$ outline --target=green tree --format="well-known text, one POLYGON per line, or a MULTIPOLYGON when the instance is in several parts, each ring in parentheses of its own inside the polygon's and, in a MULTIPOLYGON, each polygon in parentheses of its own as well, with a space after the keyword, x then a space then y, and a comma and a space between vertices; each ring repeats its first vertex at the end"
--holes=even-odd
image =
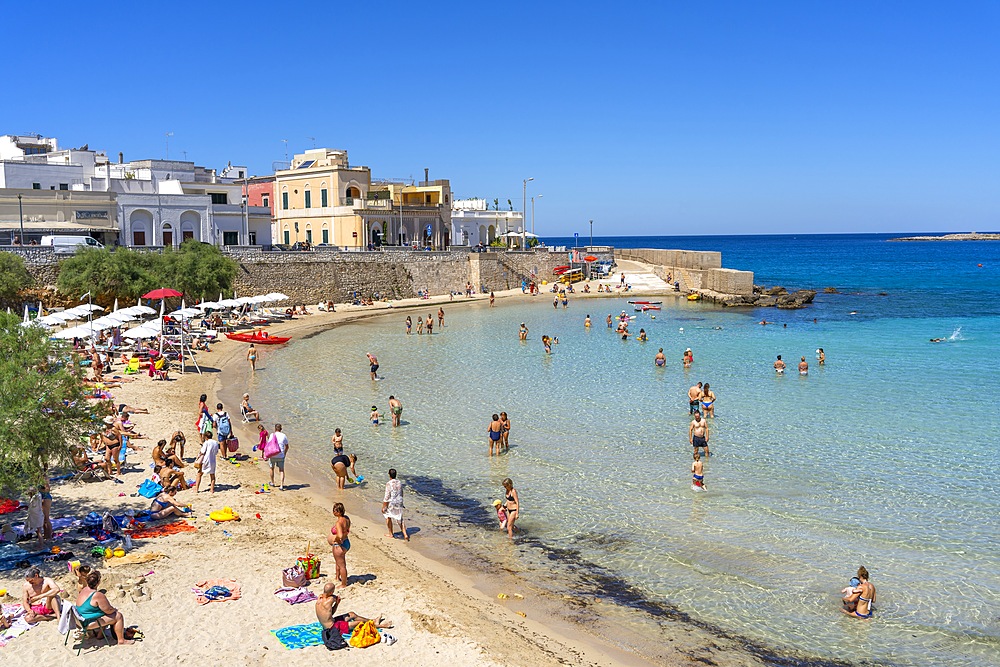
POLYGON ((61 264, 58 282, 59 290, 66 294, 78 296, 90 291, 94 300, 108 305, 116 298, 132 301, 158 285, 161 258, 158 254, 138 252, 121 247, 113 252, 104 249, 88 248, 78 250, 76 254, 61 264))
POLYGON ((6 252, 0 252, 0 304, 13 305, 16 300, 19 291, 31 284, 32 278, 26 268, 22 257, 18 254, 6 252))
POLYGON ((42 327, 23 327, 15 314, 0 313, 0 491, 19 491, 43 481, 49 468, 72 464, 71 447, 92 423, 91 406, 84 397, 87 391, 80 378, 65 365, 70 353, 64 344, 53 342, 42 327))
POLYGON ((158 272, 163 286, 173 288, 195 298, 214 295, 231 289, 238 267, 234 260, 224 255, 216 246, 188 239, 177 250, 167 249, 162 256, 163 263, 158 272))

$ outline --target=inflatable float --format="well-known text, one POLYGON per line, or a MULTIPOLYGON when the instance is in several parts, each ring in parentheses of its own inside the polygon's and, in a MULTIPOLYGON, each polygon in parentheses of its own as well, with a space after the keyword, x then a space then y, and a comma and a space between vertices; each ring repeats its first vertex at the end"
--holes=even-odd
POLYGON ((240 521, 240 516, 233 511, 231 507, 225 507, 221 510, 217 510, 210 512, 209 517, 212 520, 217 522, 236 521, 240 521))

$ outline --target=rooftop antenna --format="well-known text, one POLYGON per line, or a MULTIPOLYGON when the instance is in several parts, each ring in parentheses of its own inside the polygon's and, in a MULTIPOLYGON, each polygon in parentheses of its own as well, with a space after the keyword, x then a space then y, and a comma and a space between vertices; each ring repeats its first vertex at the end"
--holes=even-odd
POLYGON ((312 143, 312 148, 315 148, 315 137, 307 137, 312 143))
POLYGON ((166 154, 165 159, 169 160, 169 138, 174 135, 174 133, 169 131, 165 133, 166 141, 166 154))
POLYGON ((288 161, 288 141, 289 140, 285 139, 280 140, 284 143, 284 157, 286 164, 288 161))
POLYGON ((187 151, 182 151, 182 156, 183 154, 184 161, 187 161, 187 151))

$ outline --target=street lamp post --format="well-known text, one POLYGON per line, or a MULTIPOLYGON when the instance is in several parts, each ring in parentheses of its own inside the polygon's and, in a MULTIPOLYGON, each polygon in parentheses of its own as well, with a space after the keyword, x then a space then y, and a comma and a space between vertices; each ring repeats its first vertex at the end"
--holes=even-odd
POLYGON ((525 250, 525 240, 526 222, 525 218, 526 212, 526 190, 527 182, 535 180, 532 176, 523 180, 522 199, 522 242, 521 249, 525 250))
POLYGON ((591 247, 590 252, 594 252, 592 250, 594 244, 593 241, 593 221, 592 218, 589 222, 590 226, 590 245, 591 247))
MULTIPOLYGON (((532 228, 532 233, 534 238, 538 238, 535 235, 535 214, 534 207, 536 195, 531 198, 532 208, 531 220, 532 228)), ((544 196, 540 194, 536 197, 540 198, 544 196)))
POLYGON ((24 239, 23 216, 22 199, 22 195, 20 192, 17 196, 18 200, 19 210, 19 220, 20 234, 19 243, 21 246, 25 246, 24 239))

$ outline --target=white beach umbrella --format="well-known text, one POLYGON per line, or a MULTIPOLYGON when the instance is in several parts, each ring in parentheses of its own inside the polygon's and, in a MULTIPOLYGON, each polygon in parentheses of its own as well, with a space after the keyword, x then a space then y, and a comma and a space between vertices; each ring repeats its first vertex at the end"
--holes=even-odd
POLYGON ((174 318, 186 318, 202 314, 200 313, 202 312, 195 308, 184 308, 171 312, 169 315, 174 318))
MULTIPOLYGON (((106 316, 93 320, 89 324, 94 330, 103 330, 115 327, 120 326, 122 322, 106 316)), ((89 325, 87 324, 80 324, 78 328, 85 328, 89 325)))
POLYGON ((28 306, 26 303, 24 306, 23 319, 22 324, 26 324, 30 321, 29 314, 28 306))
POLYGON ((91 312, 104 311, 105 309, 95 304, 84 304, 71 309, 85 314, 91 312))
POLYGON ((117 297, 116 297, 113 305, 113 309, 111 310, 115 311, 119 310, 119 305, 117 297))
POLYGON ((151 338, 157 336, 160 332, 150 328, 148 329, 144 326, 139 326, 128 330, 122 335, 126 338, 134 339, 145 338, 151 338))
POLYGON ((241 302, 235 299, 224 299, 219 302, 220 306, 228 308, 237 307, 241 305, 241 302))
POLYGON ((38 318, 31 320, 27 321, 23 321, 19 324, 23 327, 30 327, 35 326, 43 328, 48 328, 48 325, 43 322, 38 318))
POLYGON ((55 334, 54 337, 59 339, 82 338, 92 337, 102 330, 98 327, 93 327, 89 324, 82 324, 77 326, 66 329, 55 334))
POLYGON ((280 301, 289 299, 288 295, 278 292, 273 292, 266 295, 269 300, 276 301, 280 301))
POLYGON ((151 315, 156 313, 157 311, 151 307, 140 304, 136 305, 123 310, 125 310, 135 314, 144 315, 151 315))
POLYGON ((220 305, 218 302, 214 302, 208 301, 210 302, 204 302, 197 304, 197 308, 203 311, 209 309, 216 309, 220 307, 220 305))
POLYGON ((255 303, 255 297, 246 296, 248 297, 241 297, 234 300, 238 302, 239 306, 240 305, 255 303))

